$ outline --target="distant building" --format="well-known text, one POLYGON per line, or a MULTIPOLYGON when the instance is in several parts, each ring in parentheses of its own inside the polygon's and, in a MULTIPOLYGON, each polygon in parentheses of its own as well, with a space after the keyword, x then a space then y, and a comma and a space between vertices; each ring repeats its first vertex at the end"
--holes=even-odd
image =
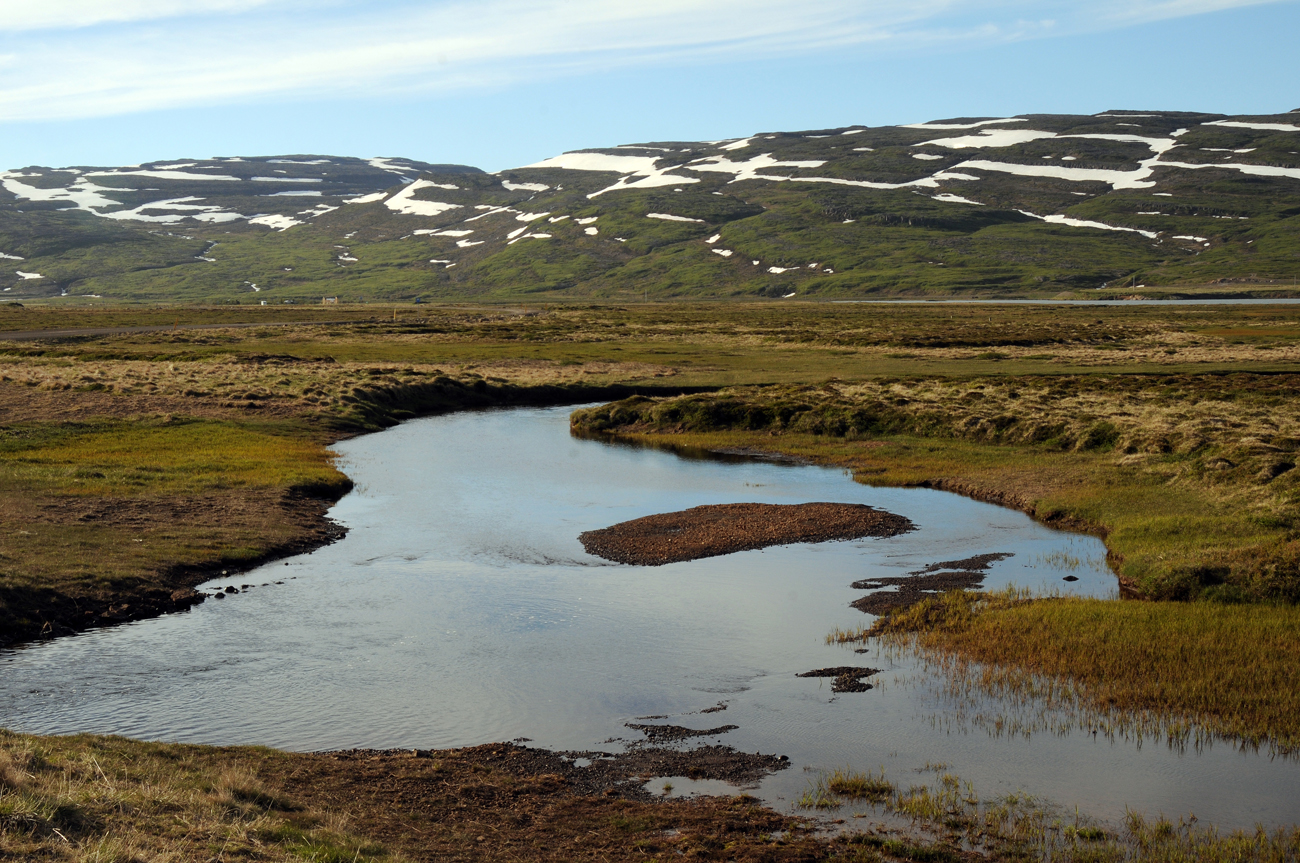
POLYGON ((322 304, 338 304, 338 297, 336 296, 334 297, 322 297, 322 304))

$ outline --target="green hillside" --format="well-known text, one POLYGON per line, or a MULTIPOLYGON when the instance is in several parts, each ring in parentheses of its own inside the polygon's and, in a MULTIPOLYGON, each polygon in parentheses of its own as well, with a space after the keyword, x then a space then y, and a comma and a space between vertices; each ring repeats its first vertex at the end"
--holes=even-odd
POLYGON ((658 142, 573 153, 499 173, 406 160, 303 156, 184 160, 125 168, 31 168, 0 172, 0 297, 18 300, 283 303, 338 297, 344 301, 797 297, 1166 295, 1180 290, 1228 295, 1289 293, 1300 276, 1300 113, 1245 117, 1187 113, 1109 112, 1093 116, 1039 115, 989 120, 959 119, 909 126, 765 134, 728 142, 658 142))

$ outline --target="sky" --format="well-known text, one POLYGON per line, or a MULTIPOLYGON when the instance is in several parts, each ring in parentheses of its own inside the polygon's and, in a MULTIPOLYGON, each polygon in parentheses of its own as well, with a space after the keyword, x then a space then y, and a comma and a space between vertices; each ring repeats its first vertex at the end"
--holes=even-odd
POLYGON ((653 141, 717 140, 767 132, 1037 113, 1090 113, 1118 109, 1260 114, 1300 109, 1300 0, 617 0, 372 0, 0 0, 0 166, 126 165, 164 159, 297 154, 396 156, 496 170, 523 165, 569 150, 653 141))

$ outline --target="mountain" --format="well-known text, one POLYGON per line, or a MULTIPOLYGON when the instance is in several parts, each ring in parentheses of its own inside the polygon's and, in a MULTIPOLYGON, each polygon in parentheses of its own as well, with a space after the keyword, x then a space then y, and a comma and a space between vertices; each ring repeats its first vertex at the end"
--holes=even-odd
POLYGON ((303 302, 334 295, 346 300, 679 297, 1052 296, 1070 292, 1217 284, 1233 290, 1300 275, 1300 115, 1241 116, 1149 111, 1111 111, 1091 116, 1051 115, 953 119, 906 126, 767 133, 731 141, 650 143, 577 151, 492 175, 468 166, 429 164, 406 159, 315 156, 195 159, 120 168, 29 168, 0 172, 0 287, 6 299, 90 296, 132 301, 303 302))

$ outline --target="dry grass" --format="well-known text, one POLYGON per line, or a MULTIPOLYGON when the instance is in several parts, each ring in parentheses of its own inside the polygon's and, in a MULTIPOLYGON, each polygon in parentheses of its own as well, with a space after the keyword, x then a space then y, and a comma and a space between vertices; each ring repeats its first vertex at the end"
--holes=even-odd
POLYGON ((258 861, 394 861, 381 847, 349 832, 344 814, 313 811, 270 790, 258 776, 254 766, 283 756, 268 750, 233 750, 149 744, 99 737, 37 738, 0 731, 0 859, 62 861, 73 863, 133 863, 137 861, 239 860, 258 861))

